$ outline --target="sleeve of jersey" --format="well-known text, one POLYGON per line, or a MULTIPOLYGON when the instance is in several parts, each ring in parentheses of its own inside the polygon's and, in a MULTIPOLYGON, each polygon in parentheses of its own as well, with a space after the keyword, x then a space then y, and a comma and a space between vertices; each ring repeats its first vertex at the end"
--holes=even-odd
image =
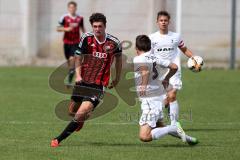
POLYGON ((170 64, 171 62, 168 60, 156 59, 156 63, 161 66, 165 68, 167 68, 170 64))
POLYGON ((75 52, 75 55, 79 56, 85 54, 87 54, 87 50, 88 46, 87 48, 88 43, 87 42, 87 38, 85 34, 83 34, 81 38, 81 40, 79 44, 78 48, 75 52))
POLYGON ((62 16, 59 20, 59 22, 58 20, 59 25, 64 26, 65 20, 64 21, 65 17, 66 16, 62 16))
POLYGON ((114 55, 117 56, 121 56, 122 54, 122 47, 120 41, 117 41, 116 44, 116 50, 114 51, 114 55))
POLYGON ((178 45, 179 48, 181 48, 185 47, 185 44, 181 37, 182 36, 179 36, 178 45))
POLYGON ((84 19, 82 18, 79 24, 80 27, 83 27, 84 25, 84 19))
POLYGON ((149 67, 150 63, 148 63, 145 57, 137 57, 139 58, 134 58, 134 62, 133 60, 134 64, 134 65, 138 70, 139 68, 144 66, 149 67))
POLYGON ((154 46, 155 48, 152 38, 153 40, 152 35, 148 35, 148 36, 151 41, 151 48, 150 53, 153 54, 154 54, 154 46))

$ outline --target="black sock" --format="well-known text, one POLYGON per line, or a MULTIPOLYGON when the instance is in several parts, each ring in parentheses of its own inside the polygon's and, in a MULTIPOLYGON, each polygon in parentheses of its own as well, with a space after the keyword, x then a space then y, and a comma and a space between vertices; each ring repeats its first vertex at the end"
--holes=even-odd
POLYGON ((59 143, 63 140, 65 139, 73 133, 77 128, 79 124, 78 123, 75 119, 73 119, 64 130, 59 136, 54 139, 57 139, 59 143))
POLYGON ((69 70, 69 74, 68 79, 69 83, 71 83, 75 73, 75 68, 73 68, 69 70))

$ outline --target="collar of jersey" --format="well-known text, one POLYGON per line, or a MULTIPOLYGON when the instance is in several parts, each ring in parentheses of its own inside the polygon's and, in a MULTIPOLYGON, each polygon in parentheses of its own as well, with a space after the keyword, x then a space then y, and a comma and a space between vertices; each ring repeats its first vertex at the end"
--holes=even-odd
POLYGON ((73 16, 69 13, 68 12, 68 16, 72 18, 72 19, 76 19, 77 18, 77 14, 74 16, 73 16))
POLYGON ((98 43, 99 44, 104 44, 105 43, 107 38, 107 34, 105 32, 105 38, 103 42, 100 42, 95 35, 96 34, 92 34, 94 35, 94 37, 98 43))

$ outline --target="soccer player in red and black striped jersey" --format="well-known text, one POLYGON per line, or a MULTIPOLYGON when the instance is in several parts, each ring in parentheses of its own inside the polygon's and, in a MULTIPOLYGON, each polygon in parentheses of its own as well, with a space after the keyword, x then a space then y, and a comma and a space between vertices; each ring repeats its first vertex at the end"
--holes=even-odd
POLYGON ((74 61, 74 55, 75 51, 77 48, 80 41, 81 31, 84 32, 85 32, 84 22, 83 21, 83 17, 78 15, 76 12, 77 10, 77 3, 73 1, 70 1, 68 4, 68 11, 69 13, 62 16, 59 21, 60 26, 57 27, 57 31, 60 32, 64 32, 63 43, 64 41, 64 50, 65 58, 66 58, 68 62, 69 72, 68 79, 68 83, 70 84, 73 78, 75 72, 74 61))
POLYGON ((106 18, 103 14, 99 13, 95 13, 90 16, 90 21, 93 31, 82 35, 78 50, 75 53, 76 75, 76 84, 74 88, 69 107, 70 112, 73 113, 73 106, 77 105, 78 108, 75 114, 73 119, 59 136, 55 138, 51 141, 51 147, 58 147, 60 142, 68 137, 72 133, 81 129, 85 120, 88 119, 95 107, 99 104, 100 98, 103 96, 105 87, 112 88, 116 86, 119 82, 122 68, 122 51, 120 42, 117 38, 105 32, 106 28, 106 18), (115 77, 109 85, 110 75, 111 64, 115 58, 115 77))

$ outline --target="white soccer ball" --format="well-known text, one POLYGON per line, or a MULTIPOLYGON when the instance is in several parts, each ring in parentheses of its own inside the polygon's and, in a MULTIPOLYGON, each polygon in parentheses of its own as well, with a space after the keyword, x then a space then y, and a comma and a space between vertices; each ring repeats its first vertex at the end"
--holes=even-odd
POLYGON ((187 62, 187 65, 190 70, 194 72, 200 72, 204 63, 203 60, 203 58, 199 56, 194 56, 190 58, 189 58, 187 62))

